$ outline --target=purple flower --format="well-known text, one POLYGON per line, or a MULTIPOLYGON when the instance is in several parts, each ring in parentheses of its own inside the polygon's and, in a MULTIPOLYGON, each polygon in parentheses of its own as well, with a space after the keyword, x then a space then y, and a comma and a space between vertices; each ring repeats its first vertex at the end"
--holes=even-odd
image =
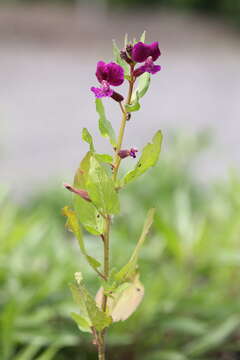
POLYGON ((161 53, 160 51, 158 42, 153 42, 153 43, 148 45, 141 42, 137 42, 139 43, 135 44, 132 50, 132 59, 136 62, 140 63, 146 61, 149 56, 151 56, 153 61, 155 61, 160 57, 161 53))
POLYGON ((135 158, 136 158, 136 152, 138 152, 138 150, 133 148, 129 149, 131 150, 120 150, 118 153, 119 157, 123 159, 129 156, 135 158))
POLYGON ((138 68, 134 70, 134 76, 137 77, 141 75, 145 72, 149 73, 154 74, 161 70, 161 68, 159 65, 155 65, 154 62, 158 59, 161 54, 159 47, 158 42, 152 42, 154 43, 148 45, 141 42, 137 42, 139 43, 135 44, 132 50, 132 59, 136 62, 140 63, 145 61, 144 65, 143 65, 138 68))
POLYGON ((114 86, 118 86, 122 84, 124 80, 124 72, 123 68, 119 65, 113 62, 107 64, 102 61, 97 62, 96 76, 101 86, 100 88, 95 87, 91 87, 91 91, 94 93, 97 98, 107 97, 111 97, 114 93, 114 92, 110 87, 110 85, 114 86))

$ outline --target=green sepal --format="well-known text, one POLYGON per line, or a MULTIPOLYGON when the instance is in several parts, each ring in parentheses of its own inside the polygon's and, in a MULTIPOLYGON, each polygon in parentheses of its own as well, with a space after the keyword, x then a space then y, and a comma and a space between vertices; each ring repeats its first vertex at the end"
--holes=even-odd
POLYGON ((118 195, 115 189, 114 183, 112 179, 108 174, 103 166, 99 162, 95 157, 91 157, 90 162, 90 166, 87 181, 87 189, 89 193, 90 198, 98 209, 100 211, 105 214, 115 214, 119 213, 120 209, 120 205, 118 195))
POLYGON ((95 151, 92 137, 87 128, 83 128, 82 133, 82 139, 89 144, 90 148, 90 151, 93 152, 95 151))
POLYGON ((97 305, 95 301, 81 281, 78 285, 70 284, 70 287, 74 301, 79 307, 80 312, 80 316, 88 322, 89 326, 94 327, 97 331, 101 331, 107 327, 112 323, 112 318, 100 309, 97 305))
MULTIPOLYGON (((73 195, 74 197, 73 202, 75 211, 77 215, 79 221, 84 227, 87 231, 94 235, 99 235, 103 233, 104 229, 104 219, 96 208, 92 202, 88 202, 77 195, 73 195)), ((90 165, 90 160, 92 156, 92 152, 88 152, 82 160, 74 178, 74 187, 81 189, 87 190, 87 182, 90 165)))
POLYGON ((96 110, 99 116, 99 128, 100 132, 103 137, 108 137, 113 147, 117 146, 116 145, 116 137, 115 132, 109 120, 107 120, 103 103, 102 103, 101 99, 97 98, 96 98, 95 102, 96 106, 96 110))
POLYGON ((126 174, 121 182, 122 185, 125 185, 132 181, 144 173, 151 167, 155 166, 159 158, 160 153, 161 149, 162 139, 162 134, 160 130, 153 136, 152 143, 148 143, 144 148, 142 152, 142 154, 135 167, 134 170, 132 170, 126 174))
POLYGON ((81 226, 80 225, 75 211, 71 210, 68 206, 65 206, 62 211, 63 211, 63 215, 67 217, 67 221, 66 226, 68 230, 74 233, 78 241, 80 249, 85 258, 89 264, 89 265, 95 269, 101 266, 101 265, 96 259, 89 255, 87 253, 84 242, 82 234, 81 226))
POLYGON ((117 64, 118 64, 124 69, 124 73, 125 75, 129 75, 130 73, 129 65, 122 59, 120 55, 120 51, 114 39, 113 41, 113 52, 114 58, 117 64))
POLYGON ((124 265, 120 271, 116 274, 115 275, 115 280, 120 283, 124 282, 133 276, 136 271, 137 263, 140 250, 152 225, 154 217, 155 211, 155 209, 150 209, 147 215, 143 228, 141 235, 131 257, 126 265, 124 265))

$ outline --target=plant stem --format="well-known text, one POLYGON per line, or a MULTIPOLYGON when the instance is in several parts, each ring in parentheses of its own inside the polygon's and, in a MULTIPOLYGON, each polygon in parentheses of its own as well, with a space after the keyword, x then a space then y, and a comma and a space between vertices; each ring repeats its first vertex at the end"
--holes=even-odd
POLYGON ((98 360, 105 360, 105 347, 104 334, 102 331, 100 334, 99 332, 98 339, 98 360))
MULTIPOLYGON (((121 158, 118 155, 119 150, 121 150, 125 128, 126 127, 127 115, 126 107, 125 106, 121 106, 122 112, 123 113, 122 118, 121 124, 119 132, 118 140, 116 148, 116 153, 114 161, 113 176, 113 181, 116 182, 119 168, 121 162, 121 158)), ((130 104, 133 90, 134 82, 135 82, 133 76, 133 69, 131 69, 131 78, 129 81, 129 88, 128 95, 127 99, 126 104, 130 104)))
MULTIPOLYGON (((120 150, 122 145, 125 128, 126 127, 127 115, 126 107, 121 104, 120 105, 122 112, 122 119, 118 137, 118 141, 117 143, 115 159, 114 161, 113 178, 114 183, 116 183, 118 170, 122 159, 118 155, 119 150, 120 150)), ((111 223, 111 219, 110 215, 105 215, 105 228, 104 233, 102 237, 104 246, 104 277, 107 282, 109 275, 109 236, 111 223)), ((98 360, 105 360, 105 329, 99 333, 97 338, 98 352, 98 360)), ((133 90, 134 83, 135 81, 133 75, 133 68, 131 68, 131 78, 129 81, 129 87, 128 96, 125 104, 130 104, 133 90)), ((108 298, 107 295, 103 295, 102 304, 102 311, 107 312, 107 302, 108 298)))

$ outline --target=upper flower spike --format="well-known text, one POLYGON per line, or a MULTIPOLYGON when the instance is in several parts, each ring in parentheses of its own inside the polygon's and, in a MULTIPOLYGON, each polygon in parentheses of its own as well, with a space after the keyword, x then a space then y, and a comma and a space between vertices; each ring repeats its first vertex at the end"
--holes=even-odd
POLYGON ((160 51, 158 42, 153 42, 153 43, 148 45, 141 42, 137 42, 133 47, 132 52, 132 59, 136 62, 140 63, 146 61, 149 56, 151 56, 153 61, 155 61, 160 57, 161 53, 160 51))
POLYGON ((93 87, 91 89, 94 93, 96 97, 111 97, 114 93, 114 92, 110 87, 110 85, 117 86, 121 85, 123 83, 124 79, 124 72, 123 68, 119 65, 113 62, 107 64, 102 61, 97 62, 96 76, 98 80, 102 86, 101 88, 97 88, 93 87))

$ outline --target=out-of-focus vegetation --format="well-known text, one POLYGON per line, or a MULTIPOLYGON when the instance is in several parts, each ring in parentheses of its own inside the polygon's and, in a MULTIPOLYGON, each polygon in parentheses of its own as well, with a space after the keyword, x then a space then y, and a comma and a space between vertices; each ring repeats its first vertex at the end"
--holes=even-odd
MULTIPOLYGON (((172 152, 168 151, 162 156, 159 166, 123 193, 122 216, 115 219, 111 236, 115 267, 122 266, 134 246, 147 210, 154 205, 158 209, 152 231, 141 255, 141 271, 146 290, 145 299, 136 313, 125 323, 115 324, 108 336, 109 359, 148 360, 238 360, 240 348, 240 288, 239 284, 240 264, 240 181, 235 175, 217 185, 201 185, 191 175, 191 169, 202 145, 203 136, 196 139, 174 140, 175 145, 172 152)), ((64 229, 64 219, 60 214, 60 208, 69 203, 71 198, 64 190, 58 189, 41 194, 22 206, 14 204, 1 190, 0 235, 0 360, 66 360, 88 360, 97 358, 91 346, 89 336, 81 334, 68 314, 75 309, 67 286, 75 271, 82 271, 94 293, 97 289, 95 277, 82 258, 76 242, 64 229)), ((101 241, 93 237, 88 237, 87 244, 99 257, 101 248, 101 241)))
MULTIPOLYGON (((236 23, 240 24, 240 0, 152 0, 148 1, 144 0, 91 0, 92 3, 101 3, 107 4, 110 8, 123 7, 127 8, 128 10, 135 9, 139 10, 140 8, 152 10, 153 7, 158 6, 166 8, 180 9, 194 11, 198 11, 208 13, 212 13, 216 15, 225 16, 231 19, 236 23)), ((54 4, 58 3, 75 4, 87 3, 87 0, 2 0, 2 2, 25 3, 45 3, 54 4)))

